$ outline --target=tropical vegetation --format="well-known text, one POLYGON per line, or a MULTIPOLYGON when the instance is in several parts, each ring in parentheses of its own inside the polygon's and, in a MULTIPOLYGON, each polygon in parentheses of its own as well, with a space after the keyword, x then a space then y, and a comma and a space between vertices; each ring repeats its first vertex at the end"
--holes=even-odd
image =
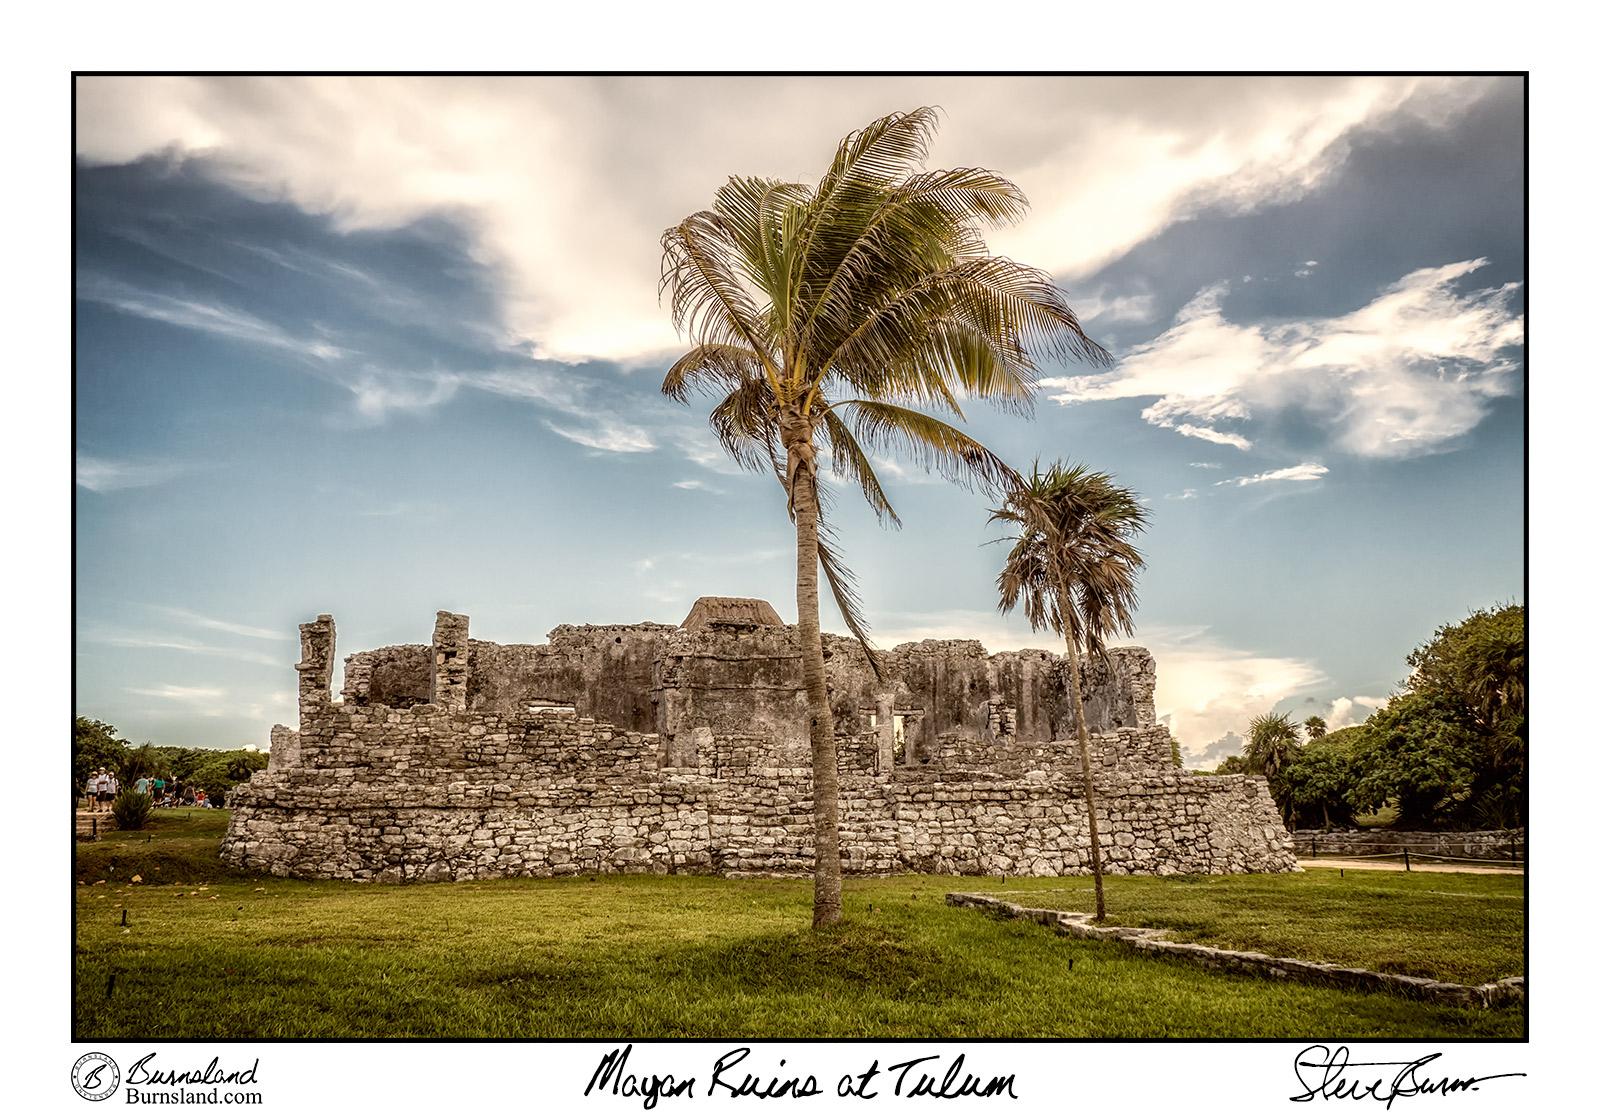
POLYGON ((89 717, 75 717, 72 765, 74 799, 81 796, 89 776, 102 767, 115 774, 123 787, 131 787, 140 777, 159 778, 204 790, 208 798, 220 804, 229 790, 269 764, 267 753, 246 749, 223 750, 157 745, 147 742, 136 746, 120 737, 115 726, 89 717))
POLYGON ((961 421, 965 399, 976 398, 1021 415, 1031 410, 1041 358, 1077 358, 1104 364, 1108 355, 1084 334, 1072 310, 1044 272, 989 253, 981 232, 1022 218, 1027 201, 1014 184, 984 169, 922 170, 938 115, 927 107, 883 117, 844 138, 815 186, 767 178, 733 177, 717 192, 712 208, 691 215, 664 233, 661 284, 675 326, 692 346, 668 371, 661 390, 680 402, 699 392, 715 399, 709 423, 720 444, 740 466, 777 477, 796 531, 796 595, 804 681, 809 711, 815 818, 814 927, 834 923, 842 916, 837 759, 821 641, 818 571, 825 577, 847 627, 867 645, 856 589, 835 548, 827 519, 830 497, 817 463, 825 453, 835 479, 857 487, 882 523, 899 521, 872 465, 873 454, 896 453, 953 481, 997 492, 1014 473, 1002 460, 947 420, 961 421))
POLYGON ((1112 476, 1060 462, 1041 472, 1037 459, 1029 476, 1018 478, 990 519, 1016 529, 1005 565, 997 579, 1002 614, 1010 612, 1020 602, 1033 630, 1051 629, 1066 641, 1069 679, 1086 800, 1097 921, 1105 918, 1104 890, 1093 780, 1082 692, 1081 657, 1087 653, 1104 658, 1107 637, 1133 633, 1132 612, 1136 603, 1135 579, 1144 562, 1132 539, 1146 528, 1146 513, 1133 492, 1116 485, 1112 476))
POLYGON ((1263 773, 1284 816, 1329 826, 1348 824, 1356 814, 1393 809, 1398 827, 1455 829, 1516 827, 1526 825, 1526 658, 1525 609, 1519 605, 1503 605, 1491 610, 1477 610, 1460 622, 1442 626, 1406 659, 1411 671, 1399 692, 1363 723, 1314 737, 1303 746, 1283 740, 1283 716, 1258 717, 1252 724, 1251 742, 1241 760, 1225 762, 1217 771, 1263 773))
POLYGON ((140 792, 131 785, 126 785, 114 797, 111 804, 111 814, 119 829, 125 831, 136 831, 143 827, 153 810, 154 800, 151 794, 140 792))
MULTIPOLYGON (((1268 713, 1252 718, 1243 758, 1246 772, 1266 776, 1270 785, 1281 780, 1281 775, 1296 759, 1300 751, 1300 726, 1284 715, 1268 713)), ((1289 798, 1275 798, 1286 823, 1293 824, 1293 809, 1289 798)))

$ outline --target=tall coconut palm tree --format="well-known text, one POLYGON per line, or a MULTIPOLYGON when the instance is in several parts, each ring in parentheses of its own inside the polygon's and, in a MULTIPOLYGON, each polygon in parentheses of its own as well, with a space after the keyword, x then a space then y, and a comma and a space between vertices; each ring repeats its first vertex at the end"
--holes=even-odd
POLYGON ((936 109, 923 108, 884 117, 845 138, 816 186, 735 176, 717 193, 712 209, 693 214, 663 234, 662 292, 669 295, 674 325, 693 345, 668 371, 661 389, 681 402, 697 391, 717 399, 709 421, 722 446, 745 468, 776 473, 795 526, 798 622, 810 722, 815 819, 815 926, 841 919, 837 757, 826 687, 818 605, 818 563, 849 629, 866 644, 855 588, 831 544, 825 519, 829 497, 818 476, 818 449, 825 450, 837 479, 857 486, 882 522, 899 522, 871 464, 873 453, 894 452, 957 482, 994 490, 1011 470, 978 442, 934 414, 961 420, 961 399, 975 396, 1017 413, 1030 412, 1041 356, 1108 363, 1106 352, 1087 338, 1059 290, 1038 270, 988 253, 979 229, 1020 220, 1027 203, 1014 184, 984 169, 920 170, 937 122, 936 109))
POLYGON ((1053 629, 1066 641, 1070 691, 1074 709, 1088 818, 1097 921, 1105 918, 1103 876, 1092 770, 1082 692, 1081 655, 1105 656, 1105 640, 1116 633, 1131 634, 1136 575, 1145 562, 1131 540, 1146 527, 1146 513, 1133 492, 1115 485, 1113 476, 1058 462, 1042 473, 1037 459, 1029 477, 1020 477, 990 518, 1016 528, 1005 566, 997 579, 1002 614, 1010 612, 1020 601, 1033 629, 1053 629))

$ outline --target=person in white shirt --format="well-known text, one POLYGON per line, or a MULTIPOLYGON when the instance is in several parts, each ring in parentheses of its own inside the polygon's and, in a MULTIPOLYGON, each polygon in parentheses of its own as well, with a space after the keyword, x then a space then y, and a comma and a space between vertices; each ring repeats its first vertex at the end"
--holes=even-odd
POLYGON ((101 768, 94 783, 96 791, 94 811, 103 811, 108 810, 117 790, 117 780, 115 776, 101 768))

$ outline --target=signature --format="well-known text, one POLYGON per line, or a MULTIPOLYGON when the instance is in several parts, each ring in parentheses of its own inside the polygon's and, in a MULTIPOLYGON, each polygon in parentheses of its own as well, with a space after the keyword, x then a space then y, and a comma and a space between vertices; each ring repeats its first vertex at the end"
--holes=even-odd
POLYGON ((1327 1046, 1313 1045, 1296 1054, 1293 1070, 1304 1092, 1290 1096, 1291 1101, 1307 1102, 1317 1098, 1374 1099, 1390 1107, 1396 1099, 1425 1094, 1445 1094, 1478 1089, 1479 1084, 1491 1079, 1526 1076, 1526 1072, 1512 1072, 1454 1078, 1442 1075, 1435 1080, 1419 1073, 1441 1057, 1443 1053, 1433 1053, 1408 1061, 1374 1061, 1352 1062, 1348 1048, 1341 1046, 1330 1050, 1327 1046), (1357 1073, 1350 1069, 1394 1069, 1357 1073))

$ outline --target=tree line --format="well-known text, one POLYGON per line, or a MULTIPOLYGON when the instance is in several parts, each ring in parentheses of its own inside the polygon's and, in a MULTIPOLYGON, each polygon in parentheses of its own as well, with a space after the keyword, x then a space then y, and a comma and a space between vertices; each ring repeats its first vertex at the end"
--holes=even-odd
POLYGON ((72 765, 74 800, 81 796, 88 778, 102 767, 116 776, 123 787, 134 784, 140 777, 157 778, 204 790, 209 799, 220 804, 230 789, 268 765, 268 754, 242 749, 224 751, 212 749, 154 745, 148 742, 136 746, 119 737, 116 727, 92 718, 75 717, 72 765))
POLYGON ((1351 826, 1356 816, 1391 807, 1397 810, 1396 827, 1419 829, 1517 828, 1526 824, 1526 658, 1525 609, 1520 605, 1502 605, 1491 610, 1477 610, 1459 623, 1445 625, 1406 658, 1412 670, 1395 697, 1361 724, 1328 733, 1320 717, 1311 716, 1301 725, 1278 713, 1254 718, 1244 755, 1226 759, 1215 772, 1263 774, 1279 809, 1290 826, 1351 826))

